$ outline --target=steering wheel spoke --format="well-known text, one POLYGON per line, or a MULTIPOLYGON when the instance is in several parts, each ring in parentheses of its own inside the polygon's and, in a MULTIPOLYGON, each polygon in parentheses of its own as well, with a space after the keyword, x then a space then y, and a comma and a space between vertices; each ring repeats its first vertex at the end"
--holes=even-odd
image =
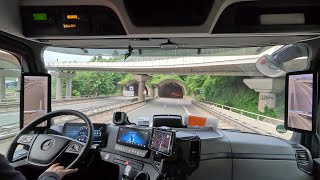
POLYGON ((71 141, 65 151, 66 153, 70 153, 79 155, 82 149, 84 144, 76 141, 71 141))
POLYGON ((17 141, 17 144, 26 145, 30 146, 30 144, 31 146, 33 142, 37 136, 37 134, 24 134, 26 135, 21 135, 17 141))

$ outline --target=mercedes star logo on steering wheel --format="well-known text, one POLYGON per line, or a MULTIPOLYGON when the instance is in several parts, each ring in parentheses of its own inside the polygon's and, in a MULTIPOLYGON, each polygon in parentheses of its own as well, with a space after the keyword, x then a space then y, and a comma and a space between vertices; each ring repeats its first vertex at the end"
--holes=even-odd
POLYGON ((41 148, 43 151, 47 151, 53 148, 54 146, 55 141, 52 139, 48 140, 47 140, 42 144, 41 148))

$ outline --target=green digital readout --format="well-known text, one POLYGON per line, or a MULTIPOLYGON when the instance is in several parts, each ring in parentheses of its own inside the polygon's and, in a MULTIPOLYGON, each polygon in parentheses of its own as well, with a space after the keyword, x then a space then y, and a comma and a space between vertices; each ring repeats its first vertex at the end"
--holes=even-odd
POLYGON ((33 13, 33 20, 38 21, 44 21, 48 20, 47 15, 46 13, 33 13))

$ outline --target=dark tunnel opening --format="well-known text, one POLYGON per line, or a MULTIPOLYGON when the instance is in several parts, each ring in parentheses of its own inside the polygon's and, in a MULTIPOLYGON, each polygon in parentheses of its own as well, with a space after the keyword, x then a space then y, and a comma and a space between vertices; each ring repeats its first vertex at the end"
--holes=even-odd
POLYGON ((179 85, 176 83, 173 82, 165 84, 159 88, 159 97, 174 98, 183 98, 183 88, 179 85))

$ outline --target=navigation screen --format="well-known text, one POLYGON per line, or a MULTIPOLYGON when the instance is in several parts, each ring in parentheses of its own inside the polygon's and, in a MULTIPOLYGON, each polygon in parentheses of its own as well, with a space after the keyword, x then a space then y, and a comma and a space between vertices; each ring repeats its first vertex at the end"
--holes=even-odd
POLYGON ((154 150, 154 151, 162 153, 166 155, 171 155, 172 151, 173 139, 173 132, 171 131, 167 131, 156 129, 154 129, 151 142, 150 149, 154 150))
MULTIPOLYGON (((88 135, 88 129, 86 125, 82 123, 67 123, 64 125, 64 129, 62 135, 63 135, 72 139, 74 139, 84 143, 87 141, 88 135)), ((105 131, 105 124, 94 124, 94 132, 93 143, 98 144, 102 143, 106 129, 105 131)))
POLYGON ((311 74, 307 74, 289 75, 287 87, 288 91, 288 100, 287 104, 288 108, 287 117, 287 126, 290 128, 308 131, 312 131, 312 120, 313 98, 313 82, 314 76, 311 72, 311 74))
POLYGON ((150 130, 148 129, 141 129, 125 127, 120 127, 118 132, 117 143, 123 145, 131 147, 135 147, 141 149, 147 149, 148 147, 149 140, 150 134, 150 130))

